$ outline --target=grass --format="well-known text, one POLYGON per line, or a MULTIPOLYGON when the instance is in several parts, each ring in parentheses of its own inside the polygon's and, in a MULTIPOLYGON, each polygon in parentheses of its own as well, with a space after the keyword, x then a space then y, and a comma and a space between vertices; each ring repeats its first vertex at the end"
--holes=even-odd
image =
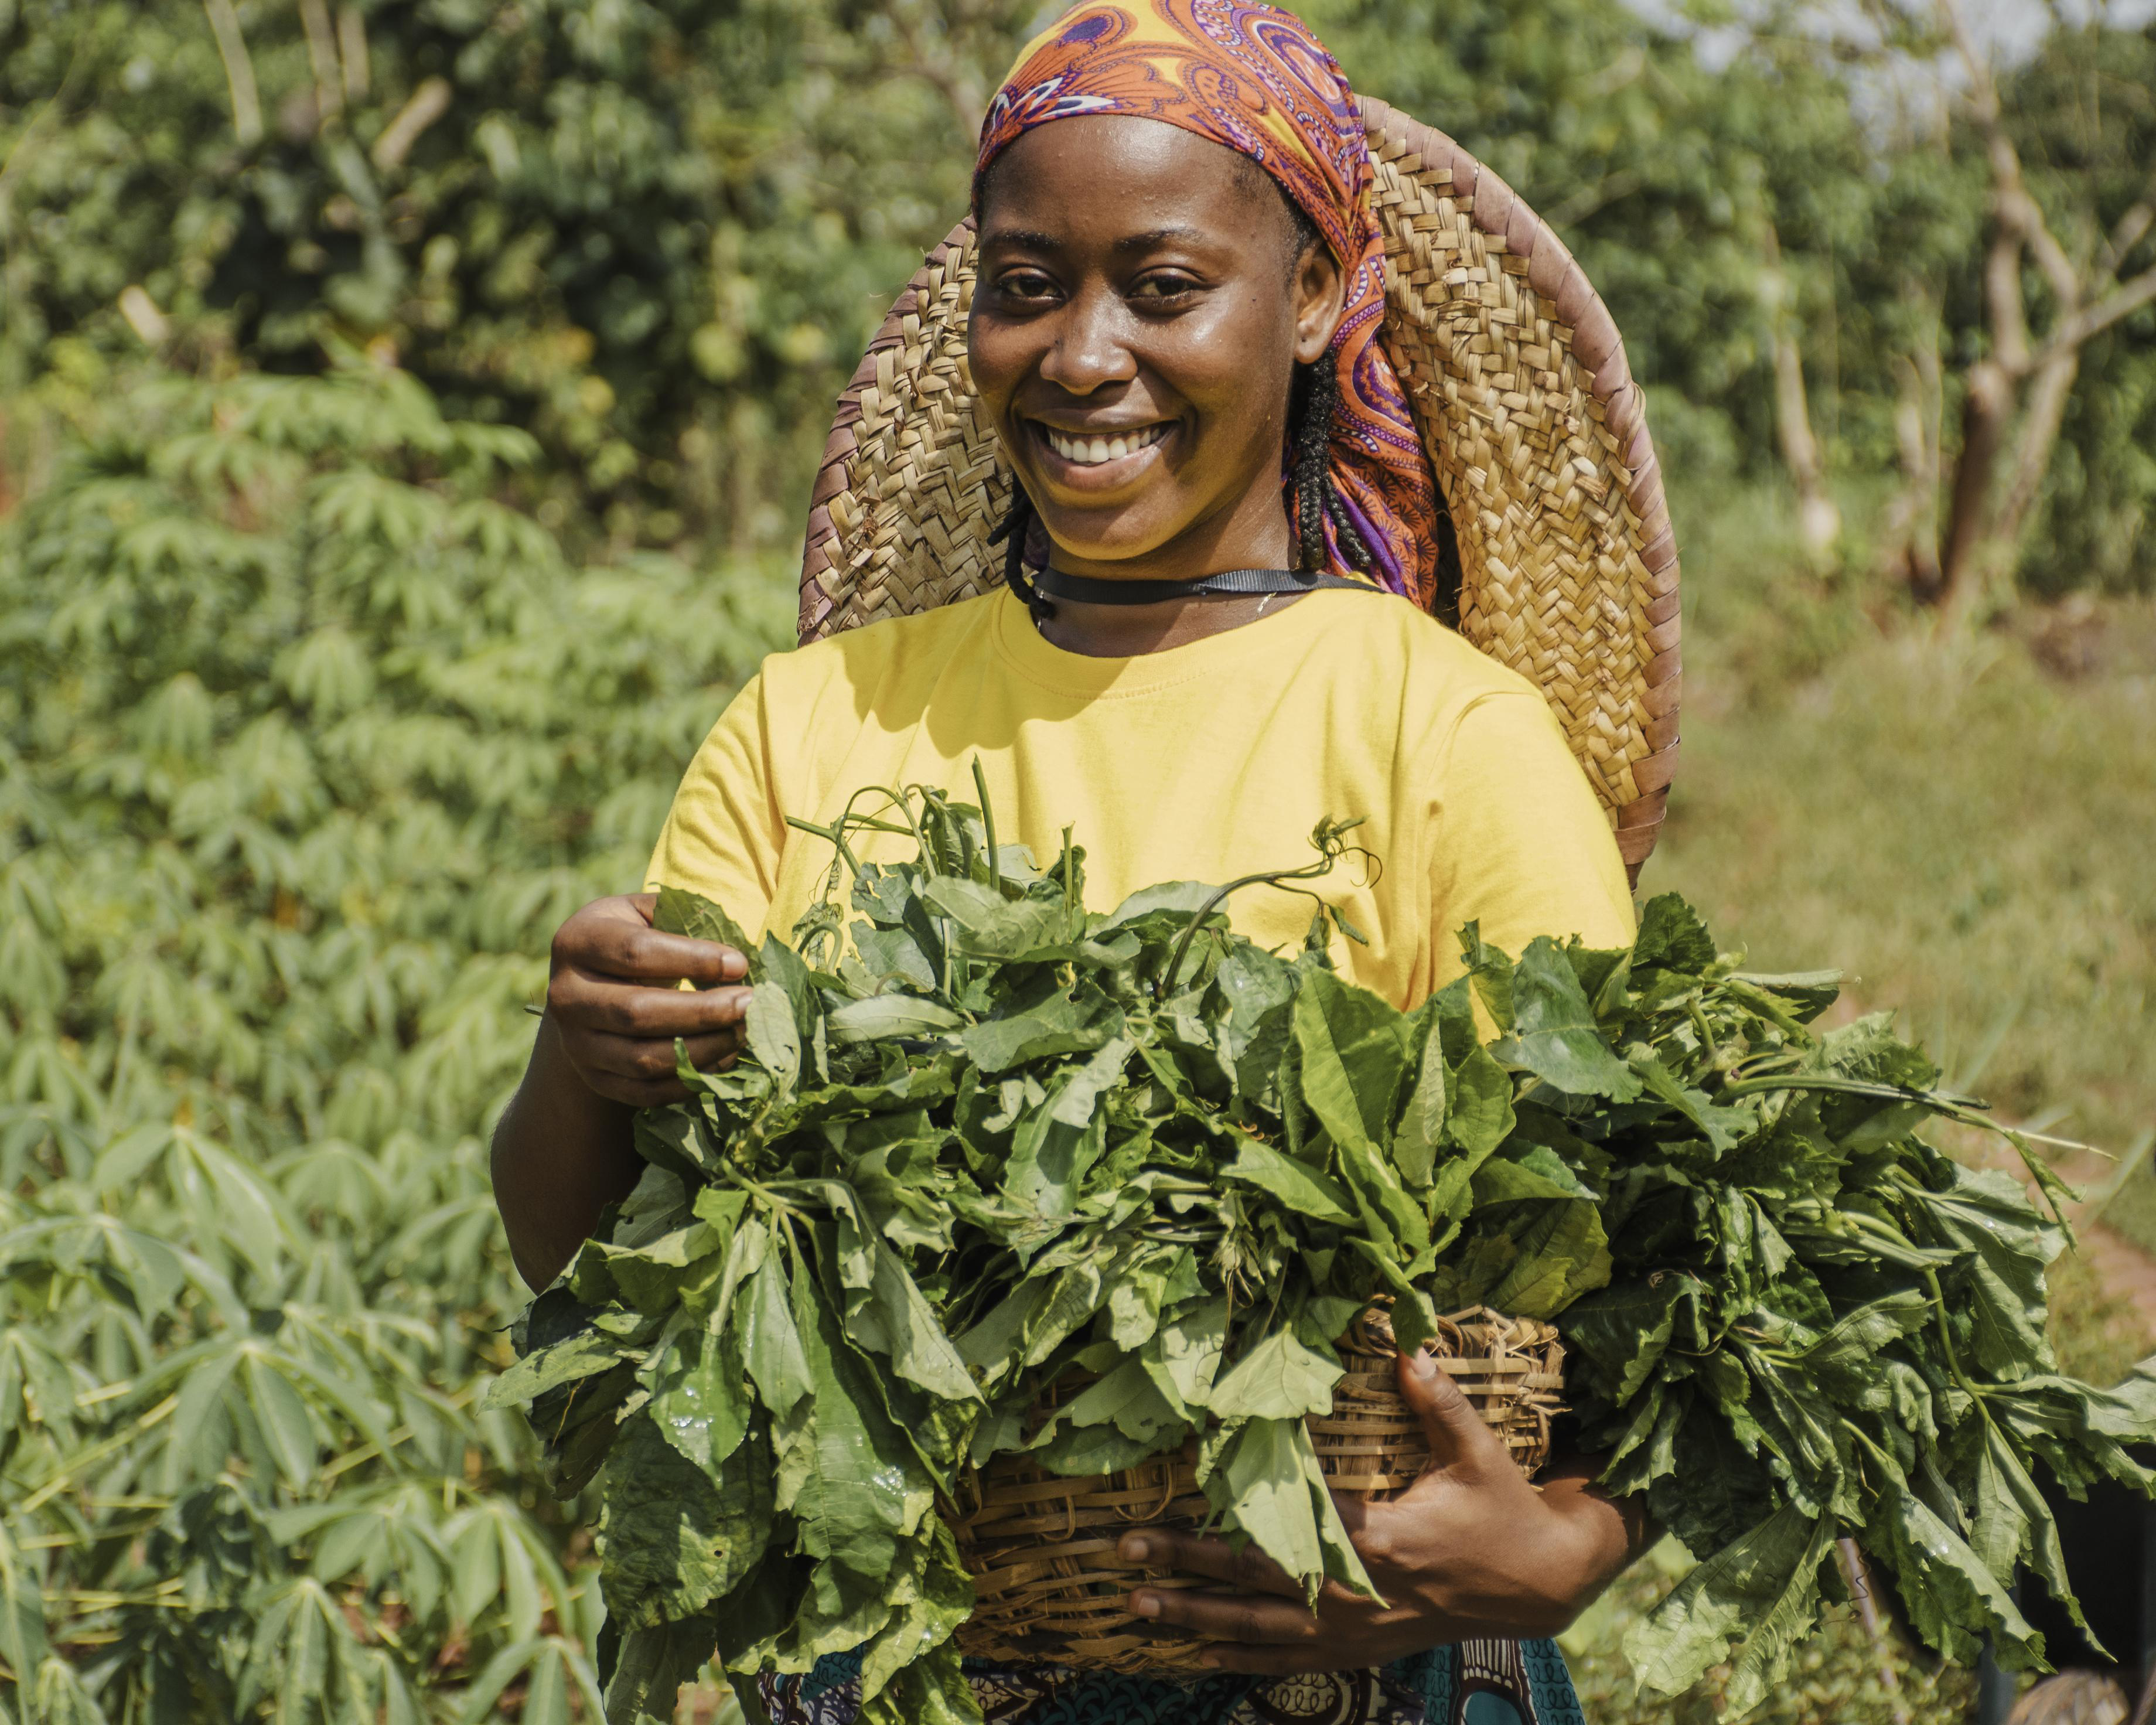
MULTIPOLYGON (((1644 889, 1682 891, 1759 968, 1840 967, 1854 1004, 1899 1007, 1958 1085, 1988 1096, 2006 1117, 2126 1155, 2156 1127, 2156 614, 2147 601, 2025 618, 1974 637, 1945 641, 1899 618, 1883 628, 1866 613, 1866 593, 1807 578, 1783 543, 1783 516, 1772 497, 1713 512, 1686 557, 1694 619, 1688 630, 1683 757, 1663 841, 1642 879, 1644 889)), ((2123 1182, 2104 1213, 2108 1222, 2156 1250, 2156 1182, 2144 1165, 2123 1182)), ((2069 1172, 2101 1178, 2105 1165, 2091 1160, 2069 1172)))

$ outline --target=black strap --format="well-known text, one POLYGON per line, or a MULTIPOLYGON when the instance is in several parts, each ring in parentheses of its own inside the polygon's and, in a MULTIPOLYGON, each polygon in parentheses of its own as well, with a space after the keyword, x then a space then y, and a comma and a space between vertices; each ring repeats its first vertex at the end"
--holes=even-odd
POLYGON ((1193 597, 1219 595, 1298 594, 1324 588, 1380 591, 1369 583, 1348 579, 1329 572, 1270 568, 1237 568, 1191 580, 1114 580, 1080 576, 1050 567, 1031 572, 1029 585, 1042 600, 1106 605, 1136 606, 1193 597))

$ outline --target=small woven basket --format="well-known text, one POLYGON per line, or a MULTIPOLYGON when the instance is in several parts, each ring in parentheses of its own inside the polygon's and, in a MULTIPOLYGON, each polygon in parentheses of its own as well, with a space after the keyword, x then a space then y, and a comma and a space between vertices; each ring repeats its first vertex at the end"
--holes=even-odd
MULTIPOLYGON (((1116 1548, 1131 1527, 1201 1524, 1210 1508, 1195 1479, 1195 1443, 1112 1475, 1079 1477, 1054 1476, 1023 1456, 1004 1455, 961 1476, 952 1519, 960 1553, 975 1583, 977 1606, 956 1637, 963 1653, 1018 1663, 1050 1663, 1153 1676, 1195 1676, 1199 1643, 1174 1630, 1163 1631, 1127 1612, 1127 1593, 1141 1583, 1159 1588, 1204 1585, 1199 1579, 1163 1574, 1124 1562, 1116 1548)), ((1382 1502, 1407 1489, 1430 1464, 1423 1430, 1396 1390, 1394 1336, 1385 1311, 1373 1307, 1353 1324, 1337 1346, 1344 1369, 1331 1413, 1306 1420, 1321 1466, 1335 1492, 1382 1502)), ((1551 1416, 1560 1409, 1563 1351, 1554 1326, 1477 1307, 1443 1318, 1432 1353, 1530 1477, 1548 1460, 1551 1416)), ((1058 1385, 1066 1395, 1082 1385, 1058 1385)))

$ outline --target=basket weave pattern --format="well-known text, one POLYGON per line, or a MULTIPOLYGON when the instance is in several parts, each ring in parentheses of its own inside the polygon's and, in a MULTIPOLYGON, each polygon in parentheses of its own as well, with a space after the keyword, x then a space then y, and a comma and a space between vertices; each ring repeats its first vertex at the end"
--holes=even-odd
MULTIPOLYGON (((1067 1664, 1134 1674, 1193 1675, 1199 1644, 1175 1631, 1160 1631, 1127 1612, 1127 1594, 1137 1584, 1168 1588, 1205 1584, 1127 1564, 1116 1551, 1122 1533, 1134 1527, 1202 1524, 1210 1509, 1195 1480, 1195 1445, 1112 1475, 1080 1478, 1054 1476, 1017 1456, 1004 1456, 960 1480, 953 1522, 960 1553, 975 1581, 977 1605, 956 1636, 963 1653, 1013 1662, 1067 1664)), ((1430 1464, 1424 1434, 1396 1391, 1392 1332, 1383 1311, 1360 1318, 1338 1345, 1344 1371, 1330 1414, 1307 1420, 1321 1467, 1336 1492, 1383 1502, 1407 1489, 1430 1464)), ((1524 1471, 1532 1476, 1548 1458, 1551 1415, 1559 1409, 1562 1351, 1554 1326, 1477 1308, 1444 1319, 1433 1353, 1524 1471)))
MULTIPOLYGON (((1614 824, 1623 859, 1635 871, 1654 846, 1676 762, 1680 679, 1677 559, 1657 462, 1614 321, 1560 240, 1503 182, 1444 135, 1367 97, 1361 103, 1375 167, 1374 207, 1387 239, 1388 339, 1455 527, 1462 567, 1460 633, 1542 688, 1614 824)), ((965 330, 975 275, 971 222, 952 230, 902 292, 842 397, 813 498, 800 587, 799 634, 804 643, 843 629, 982 593, 1001 583, 1001 557, 987 539, 1009 507, 1012 480, 966 369, 965 330)))

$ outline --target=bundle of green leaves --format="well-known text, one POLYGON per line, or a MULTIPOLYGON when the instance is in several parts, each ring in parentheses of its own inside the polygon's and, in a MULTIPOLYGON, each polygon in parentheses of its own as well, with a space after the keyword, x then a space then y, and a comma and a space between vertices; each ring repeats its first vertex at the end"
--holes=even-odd
MULTIPOLYGON (((1758 1700, 1814 1618, 1835 1538, 1854 1534, 1898 1586, 1912 1623, 1940 1651, 1966 1659, 1989 1634, 2011 1663, 2041 1662, 2007 1589, 2025 1559, 2070 1599, 2032 1461, 2076 1486, 2103 1474, 2148 1485, 2124 1445, 2156 1432, 2156 1378, 2104 1394, 2055 1374, 2044 1339, 2043 1266, 2064 1240, 2011 1179, 1966 1170, 1912 1135, 1928 1117, 1981 1121, 1879 1017, 1816 1035, 1832 978, 1744 976, 1677 898, 1654 900, 1630 952, 1534 942, 1517 961, 1465 930, 1466 977, 1407 1014, 1333 973, 1322 901, 1301 953, 1273 954, 1232 933, 1219 906, 1238 888, 1302 890, 1351 850, 1348 826, 1321 825, 1316 864, 1218 888, 1183 882, 1143 890, 1107 914, 1084 908, 1081 852, 1069 842, 1050 868, 997 841, 992 813, 918 789, 819 829, 837 853, 824 903, 752 955, 747 1056, 723 1074, 680 1068, 693 1102, 638 1117, 645 1177, 559 1281, 532 1304, 497 1399, 527 1404, 566 1493, 598 1481, 611 1717, 667 1717, 676 1686, 715 1651, 737 1680, 860 1647, 866 1720, 977 1719, 952 1640, 973 1590, 938 1502, 963 1467, 1019 1451, 1067 1476, 1097 1475, 1197 1440, 1199 1479, 1224 1532, 1255 1543, 1306 1585, 1369 1586, 1319 1471, 1304 1417, 1330 1408, 1341 1332, 1382 1296, 1404 1348, 1419 1346, 1444 1309, 1480 1303, 1559 1322, 1578 1356, 1570 1397, 1613 1491, 1638 1494, 1704 1562, 1643 1625, 1633 1654, 1647 1681, 1674 1693, 1738 1645, 1729 1697, 1740 1711, 1758 1700), (863 861, 853 841, 865 829, 916 839, 912 861, 863 861)), ((748 946, 718 906, 668 891, 661 926, 748 946)))

